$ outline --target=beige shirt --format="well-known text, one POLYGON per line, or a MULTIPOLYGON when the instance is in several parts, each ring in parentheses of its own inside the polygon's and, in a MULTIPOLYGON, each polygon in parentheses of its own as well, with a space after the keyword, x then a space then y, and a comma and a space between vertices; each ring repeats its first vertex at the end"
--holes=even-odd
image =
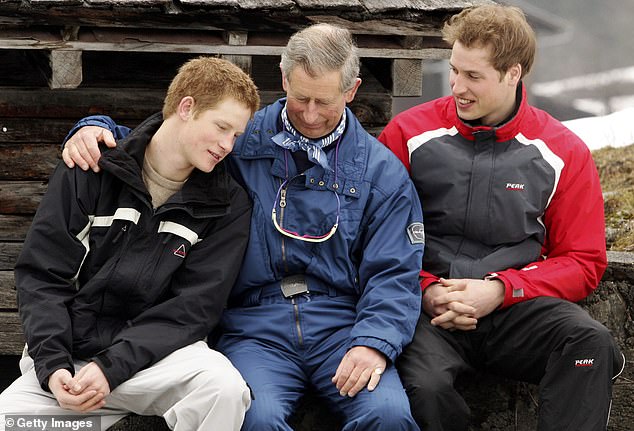
POLYGON ((142 173, 143 180, 152 198, 152 204, 154 208, 157 208, 167 201, 173 194, 181 189, 186 180, 181 182, 170 180, 160 175, 150 164, 147 157, 144 158, 142 173))

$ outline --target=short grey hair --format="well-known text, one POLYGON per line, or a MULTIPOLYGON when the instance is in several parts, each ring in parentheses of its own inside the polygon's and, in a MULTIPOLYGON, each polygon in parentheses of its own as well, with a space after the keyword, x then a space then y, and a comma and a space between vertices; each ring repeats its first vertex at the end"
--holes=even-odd
POLYGON ((322 23, 310 26, 294 34, 290 39, 281 56, 281 69, 288 80, 294 67, 301 66, 308 75, 314 77, 319 74, 331 71, 340 71, 341 75, 340 90, 344 92, 352 88, 359 74, 359 61, 358 50, 353 40, 352 35, 349 30, 334 25, 322 23))

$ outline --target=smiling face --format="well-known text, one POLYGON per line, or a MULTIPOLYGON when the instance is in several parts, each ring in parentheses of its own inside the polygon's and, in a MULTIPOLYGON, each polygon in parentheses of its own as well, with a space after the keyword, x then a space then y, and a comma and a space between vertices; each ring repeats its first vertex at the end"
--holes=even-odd
POLYGON ((287 95, 287 110, 289 119, 292 125, 304 136, 313 139, 319 138, 329 134, 335 129, 340 120, 346 105, 353 100, 361 80, 357 79, 353 88, 342 93, 340 87, 341 73, 337 71, 328 71, 313 77, 306 73, 302 67, 294 67, 291 72, 289 77, 283 76, 283 87, 287 95))
POLYGON ((244 132, 251 115, 251 111, 248 107, 232 98, 225 98, 213 108, 186 117, 185 123, 179 135, 179 140, 182 144, 183 155, 186 163, 204 172, 209 172, 232 151, 236 138, 244 132))
POLYGON ((521 76, 521 66, 517 64, 511 67, 505 72, 500 72, 493 67, 490 61, 491 55, 489 47, 467 47, 456 41, 453 46, 450 61, 450 71, 449 78, 452 94, 455 99, 458 115, 462 119, 468 121, 480 120, 483 125, 494 126, 505 120, 515 109, 516 89, 521 76))

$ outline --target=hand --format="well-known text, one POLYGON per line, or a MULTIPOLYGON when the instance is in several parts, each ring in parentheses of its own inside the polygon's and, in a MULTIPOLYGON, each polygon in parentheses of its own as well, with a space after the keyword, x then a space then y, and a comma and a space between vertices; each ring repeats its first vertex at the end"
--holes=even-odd
POLYGON ((105 395, 93 389, 88 388, 71 393, 69 388, 78 389, 80 388, 73 382, 73 378, 70 372, 65 369, 59 369, 49 376, 48 384, 49 388, 57 400, 60 407, 79 412, 86 412, 98 409, 105 405, 105 395))
POLYGON ((108 130, 104 128, 96 126, 84 126, 77 131, 66 143, 63 150, 62 155, 63 160, 69 168, 73 168, 77 164, 82 170, 86 171, 89 167, 95 172, 99 172, 99 168, 97 162, 101 155, 98 146, 99 142, 105 143, 108 147, 112 148, 116 146, 116 142, 112 133, 108 130))
POLYGON ((451 328, 465 330, 475 329, 478 319, 489 314, 501 305, 504 299, 505 286, 500 280, 456 279, 442 279, 438 280, 447 290, 447 294, 435 296, 433 306, 447 305, 448 311, 441 315, 433 318, 431 323, 447 329, 451 328))
POLYGON ((346 396, 353 397, 365 387, 370 391, 373 391, 379 383, 381 375, 385 369, 387 364, 385 356, 375 349, 364 346, 355 346, 348 351, 344 356, 337 369, 332 381, 336 386, 342 396, 346 396))
POLYGON ((422 304, 424 312, 431 317, 436 317, 448 311, 448 304, 437 301, 437 298, 442 297, 448 293, 448 288, 444 286, 440 283, 436 282, 431 284, 423 291, 422 304))

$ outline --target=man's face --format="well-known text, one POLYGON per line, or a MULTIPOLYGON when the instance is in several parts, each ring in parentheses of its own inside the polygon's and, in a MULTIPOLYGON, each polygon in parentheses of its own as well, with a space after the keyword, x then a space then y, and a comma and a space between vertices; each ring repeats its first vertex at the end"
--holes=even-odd
POLYGON ((492 126, 498 124, 507 118, 513 111, 515 107, 515 97, 516 87, 519 81, 521 72, 521 67, 518 63, 503 74, 494 69, 490 61, 491 55, 490 47, 475 47, 467 48, 459 42, 455 42, 452 49, 449 78, 452 94, 455 100, 459 117, 467 121, 480 120, 482 124, 492 126))
POLYGON ((183 153, 187 162, 203 172, 209 172, 232 151, 236 138, 243 133, 250 118, 251 112, 245 105, 232 98, 224 98, 216 107, 200 112, 186 119, 186 123, 181 131, 178 139, 183 144, 183 153))
POLYGON ((302 67, 295 67, 288 77, 283 75, 283 87, 287 95, 287 111, 289 120, 296 130, 306 137, 314 139, 327 135, 335 129, 340 120, 346 105, 353 100, 361 80, 357 79, 352 89, 342 93, 340 89, 340 83, 341 75, 339 71, 330 71, 313 78, 305 72, 302 67))

